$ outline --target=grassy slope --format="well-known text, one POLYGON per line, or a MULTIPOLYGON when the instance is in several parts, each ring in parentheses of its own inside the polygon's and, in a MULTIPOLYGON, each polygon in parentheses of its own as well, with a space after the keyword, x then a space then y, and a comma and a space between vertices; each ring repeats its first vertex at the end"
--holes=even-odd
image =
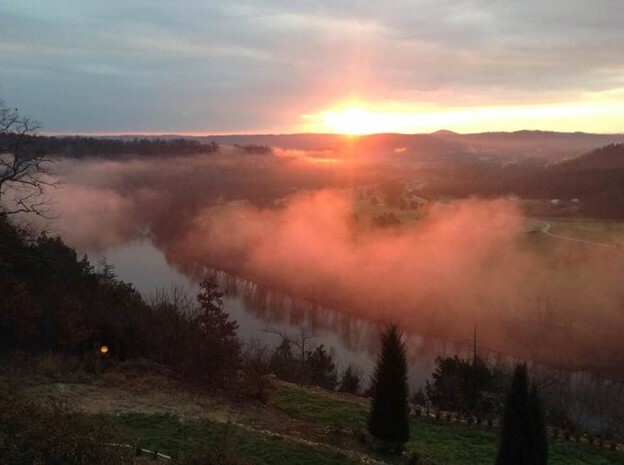
MULTIPOLYGON (((224 447, 258 464, 353 464, 364 455, 388 463, 401 463, 399 459, 380 456, 372 452, 367 444, 359 440, 366 427, 368 402, 364 399, 279 382, 267 406, 244 402, 235 402, 191 390, 183 384, 155 377, 146 379, 143 374, 134 382, 132 378, 115 375, 98 382, 62 383, 26 378, 21 380, 13 376, 0 380, 0 390, 7 390, 31 400, 61 402, 68 407, 90 414, 102 415, 119 427, 119 442, 133 444, 137 441, 143 447, 177 457, 184 451, 224 447), (228 419, 239 424, 227 424, 228 419)), ((416 451, 436 465, 480 465, 494 462, 498 433, 475 428, 414 419, 408 451, 416 451)), ((551 445, 551 465, 607 465, 624 464, 624 454, 601 449, 595 446, 556 443, 551 445)))
MULTIPOLYGON (((478 465, 494 463, 497 443, 497 433, 474 428, 452 425, 446 425, 414 419, 411 426, 411 439, 407 450, 417 451, 425 458, 432 460, 435 464, 458 465, 478 465)), ((341 423, 352 428, 365 428, 366 406, 361 403, 341 399, 327 394, 317 393, 288 385, 281 385, 272 400, 273 405, 283 410, 292 416, 314 422, 329 424, 341 423)), ((612 465, 624 463, 624 456, 620 453, 614 453, 594 447, 571 444, 556 443, 551 445, 550 465, 612 465)))
POLYGON ((176 417, 171 415, 154 415, 129 414, 118 416, 114 421, 120 427, 121 437, 125 442, 139 443, 141 447, 162 452, 176 457, 181 455, 184 450, 193 451, 209 449, 225 450, 251 460, 258 465, 307 464, 333 465, 354 463, 344 455, 289 441, 279 437, 248 431, 231 424, 224 424, 206 420, 182 422, 176 417))

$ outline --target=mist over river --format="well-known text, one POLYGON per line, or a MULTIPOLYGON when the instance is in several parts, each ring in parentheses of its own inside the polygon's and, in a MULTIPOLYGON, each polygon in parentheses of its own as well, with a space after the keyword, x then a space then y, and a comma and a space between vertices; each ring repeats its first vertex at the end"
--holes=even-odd
MULTIPOLYGON (((351 363, 364 371, 366 381, 372 372, 378 347, 378 335, 382 324, 336 310, 330 309, 274 291, 269 290, 244 279, 213 270, 205 269, 205 274, 214 274, 221 289, 225 290, 224 308, 239 325, 239 338, 247 343, 256 339, 273 346, 280 342, 280 336, 266 331, 272 329, 294 336, 303 326, 316 335, 311 342, 313 346, 322 344, 334 351, 339 370, 351 363)), ((199 288, 199 279, 185 275, 166 260, 165 254, 152 244, 149 239, 133 241, 98 252, 85 251, 95 266, 103 258, 115 267, 115 271, 119 278, 130 283, 146 297, 157 290, 177 286, 187 289, 194 296, 199 288)), ((444 355, 457 355, 471 357, 473 348, 470 333, 466 335, 466 341, 456 343, 409 332, 406 336, 409 362, 409 381, 412 389, 422 388, 434 369, 436 357, 444 355)), ((510 357, 480 350, 480 356, 488 358, 493 364, 498 357, 502 361, 513 361, 510 357)))
MULTIPOLYGON (((186 274, 167 261, 165 254, 147 239, 133 241, 89 255, 94 266, 103 258, 114 267, 119 278, 130 283, 146 297, 158 289, 166 289, 175 286, 187 289, 192 295, 196 294, 202 276, 213 275, 226 294, 223 299, 224 308, 239 325, 239 337, 245 344, 258 340, 274 348, 281 341, 280 336, 266 331, 270 328, 295 337, 303 326, 318 336, 311 340, 311 346, 323 344, 334 353, 339 372, 351 363, 363 371, 366 386, 372 373, 378 348, 378 336, 382 323, 369 320, 349 313, 327 308, 262 287, 250 281, 220 271, 199 267, 186 274)), ((609 399, 617 398, 624 393, 624 384, 579 371, 575 372, 559 371, 528 361, 533 375, 551 389, 543 394, 556 399, 562 395, 569 396, 570 410, 585 427, 598 431, 612 410, 609 399), (591 398, 599 398, 603 401, 588 403, 591 398)), ((464 341, 450 341, 413 332, 405 332, 405 339, 408 357, 408 375, 411 392, 424 387, 434 369, 436 357, 457 355, 467 358, 473 357, 472 327, 464 341)), ((499 352, 478 348, 478 355, 490 365, 509 366, 518 359, 499 352)))

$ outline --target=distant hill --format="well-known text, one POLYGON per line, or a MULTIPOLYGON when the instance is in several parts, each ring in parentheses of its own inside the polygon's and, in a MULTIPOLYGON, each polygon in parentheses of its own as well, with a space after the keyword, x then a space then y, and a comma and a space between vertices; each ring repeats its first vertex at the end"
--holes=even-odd
POLYGON ((559 132, 522 130, 513 132, 490 132, 470 134, 459 134, 448 131, 437 131, 434 136, 446 140, 464 144, 473 151, 508 158, 517 158, 530 157, 537 158, 552 162, 562 161, 569 158, 575 158, 597 147, 609 144, 624 143, 624 134, 595 134, 579 132, 569 133, 559 132))
POLYGON ((432 135, 437 136, 459 136, 460 134, 456 132, 444 129, 442 129, 432 133, 432 135))
POLYGON ((620 170, 624 169, 624 143, 618 144, 610 144, 592 151, 577 158, 563 162, 559 165, 561 169, 568 170, 620 170))
POLYGON ((607 144, 624 143, 624 134, 594 134, 578 132, 570 133, 543 131, 490 132, 471 134, 462 134, 447 130, 440 130, 430 134, 401 134, 395 133, 375 134, 355 137, 333 134, 309 134, 243 135, 207 136, 199 138, 204 142, 214 141, 223 145, 246 145, 251 144, 298 150, 310 150, 327 149, 339 151, 346 149, 371 151, 379 155, 400 152, 406 155, 413 155, 420 160, 431 160, 441 157, 445 159, 458 159, 484 158, 506 160, 517 160, 527 158, 533 158, 551 162, 557 162, 578 157, 595 148, 607 144))

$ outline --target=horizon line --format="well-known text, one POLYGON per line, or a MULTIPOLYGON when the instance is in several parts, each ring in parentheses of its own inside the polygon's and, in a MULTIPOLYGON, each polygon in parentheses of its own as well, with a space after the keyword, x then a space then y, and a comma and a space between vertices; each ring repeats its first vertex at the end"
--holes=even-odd
POLYGON ((354 138, 366 137, 378 135, 394 135, 411 136, 434 135, 442 134, 464 136, 486 134, 513 134, 525 132, 563 134, 571 135, 578 134, 605 136, 624 136, 624 132, 606 132, 566 131, 557 131, 545 129, 524 129, 505 131, 494 131, 460 132, 444 129, 440 129, 432 132, 417 132, 413 133, 399 132, 379 132, 360 134, 353 134, 333 132, 227 132, 220 133, 200 132, 142 131, 78 131, 74 132, 56 131, 40 131, 39 135, 50 137, 175 137, 225 137, 248 136, 300 136, 304 135, 335 136, 354 138))

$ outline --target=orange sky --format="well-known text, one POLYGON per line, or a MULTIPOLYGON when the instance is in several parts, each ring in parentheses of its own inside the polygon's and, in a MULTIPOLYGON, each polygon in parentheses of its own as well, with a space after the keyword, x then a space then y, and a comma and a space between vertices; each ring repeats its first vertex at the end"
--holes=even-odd
POLYGON ((67 0, 63 2, 10 0, 3 2, 0 29, 0 97, 40 123, 50 133, 216 134, 318 132, 391 132, 416 133, 447 129, 460 132, 473 132, 530 129, 611 133, 624 131, 624 10, 621 2, 586 0, 513 1, 465 0, 461 2, 421 0, 284 2, 279 0, 230 0, 226 2, 188 2, 182 9, 175 1, 155 0, 148 2, 67 0))
POLYGON ((391 132, 402 133, 420 133, 433 132, 443 128, 462 133, 469 133, 489 131, 511 131, 521 129, 545 129, 556 131, 579 131, 603 133, 624 133, 624 90, 617 93, 610 92, 605 95, 590 95, 576 101, 544 104, 521 104, 517 105, 449 107, 403 103, 397 104, 390 102, 376 104, 360 100, 350 100, 330 108, 301 116, 302 124, 295 128, 295 132, 334 132, 346 134, 365 134, 391 132))

